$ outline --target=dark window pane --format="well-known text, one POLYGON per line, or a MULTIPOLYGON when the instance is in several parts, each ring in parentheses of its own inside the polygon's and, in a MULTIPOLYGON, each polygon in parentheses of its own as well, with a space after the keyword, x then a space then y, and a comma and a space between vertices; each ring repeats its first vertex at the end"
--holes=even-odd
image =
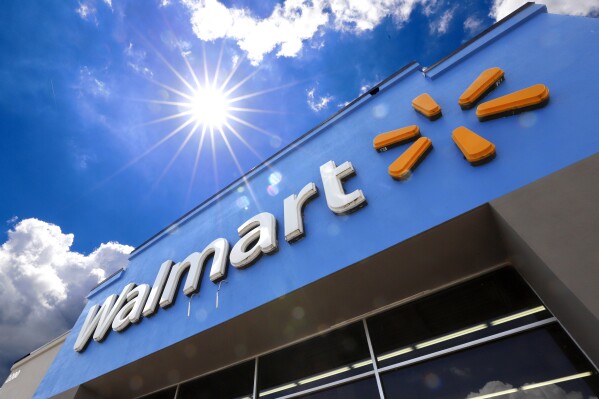
POLYGON ((320 391, 315 393, 299 397, 302 399, 370 399, 379 398, 379 395, 375 379, 373 378, 368 378, 332 388, 324 391, 320 391))
POLYGON ((157 392, 151 394, 143 397, 139 399, 175 399, 176 387, 172 387, 172 388, 167 389, 157 392))
POLYGON ((597 397, 598 389, 598 376, 593 368, 558 325, 553 324, 548 327, 534 330, 425 362, 388 372, 381 375, 384 390, 387 398, 400 398, 458 399, 486 397, 490 394, 504 394, 492 396, 499 399, 560 398, 566 399, 573 398, 582 399, 597 397), (529 389, 531 384, 540 384, 537 388, 529 389))
POLYGON ((383 313, 367 319, 374 351, 382 367, 494 334, 549 317, 549 313, 526 284, 512 268, 505 268, 383 313))
POLYGON ((260 397, 267 398, 282 396, 341 379, 371 371, 372 366, 363 324, 358 322, 278 351, 264 356, 259 359, 259 374, 258 372, 260 397))
POLYGON ((249 361, 197 379, 184 383, 180 387, 177 399, 189 399, 193 398, 204 399, 232 399, 246 397, 250 397, 253 392, 254 366, 254 361, 249 361))

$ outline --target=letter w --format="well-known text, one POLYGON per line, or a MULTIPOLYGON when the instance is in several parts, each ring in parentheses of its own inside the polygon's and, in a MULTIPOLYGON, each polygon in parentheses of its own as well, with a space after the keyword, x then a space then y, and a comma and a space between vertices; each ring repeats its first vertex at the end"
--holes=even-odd
POLYGON ((111 325, 117 313, 123 305, 126 300, 127 295, 136 285, 130 282, 123 290, 120 296, 114 294, 109 296, 104 302, 102 306, 96 304, 90 309, 81 329, 74 346, 74 350, 78 352, 83 351, 92 335, 95 341, 99 342, 103 340, 111 325))

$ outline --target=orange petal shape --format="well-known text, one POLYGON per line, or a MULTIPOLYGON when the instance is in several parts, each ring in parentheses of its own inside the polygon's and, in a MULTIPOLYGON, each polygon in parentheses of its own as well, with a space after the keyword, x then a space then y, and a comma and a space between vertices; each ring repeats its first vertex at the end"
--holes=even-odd
POLYGON ((493 159, 496 153, 494 144, 480 136, 463 126, 461 126, 453 130, 452 138, 464 155, 467 161, 474 165, 477 165, 493 159))
POLYGON ((408 126, 398 129, 377 135, 373 141, 373 146, 377 151, 381 152, 385 151, 394 145, 398 145, 413 139, 420 135, 420 131, 419 127, 415 125, 408 126))
POLYGON ((429 138, 421 137, 415 142, 401 155, 388 167, 388 172, 393 178, 403 180, 408 178, 410 174, 410 171, 414 169, 432 147, 432 142, 429 138))
POLYGON ((509 94, 484 103, 478 106, 476 113, 480 121, 483 121, 504 116, 512 115, 532 109, 538 108, 546 105, 549 99, 549 90, 544 84, 538 84, 509 94))
POLYGON ((458 102, 462 109, 470 109, 479 101, 502 83, 504 79, 504 71, 496 66, 483 71, 461 95, 458 102))
POLYGON ((442 112, 441 108, 428 93, 423 93, 412 100, 412 105, 415 110, 431 120, 435 120, 442 116, 442 112))

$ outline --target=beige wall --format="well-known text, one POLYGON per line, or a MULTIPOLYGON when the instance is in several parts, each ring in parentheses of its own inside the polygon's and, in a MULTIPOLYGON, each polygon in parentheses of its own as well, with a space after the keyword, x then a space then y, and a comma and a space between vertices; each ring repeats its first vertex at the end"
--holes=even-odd
POLYGON ((11 374, 18 373, 17 377, 4 383, 0 390, 0 399, 28 399, 32 397, 43 378, 63 344, 68 333, 66 333, 49 343, 34 351, 25 358, 20 360, 13 365, 11 369, 11 374))

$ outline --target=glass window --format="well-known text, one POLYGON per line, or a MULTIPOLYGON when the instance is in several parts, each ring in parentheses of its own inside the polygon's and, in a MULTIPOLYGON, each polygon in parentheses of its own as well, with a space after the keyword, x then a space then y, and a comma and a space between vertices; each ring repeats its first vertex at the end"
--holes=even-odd
POLYGON ((177 399, 222 399, 251 398, 253 393, 254 371, 254 361, 249 361, 200 378, 184 383, 180 387, 177 399))
POLYGON ((512 268, 505 268, 394 309, 375 316, 368 319, 369 330, 379 367, 383 367, 478 339, 546 318, 551 316, 531 290, 512 268))
POLYGON ((387 398, 470 399, 483 399, 487 398, 508 399, 582 399, 597 398, 599 378, 593 368, 563 331, 557 323, 428 361, 381 374, 384 391, 387 398))
POLYGON ((320 385, 343 379, 373 370, 367 342, 362 322, 358 322, 278 351, 264 356, 259 359, 258 385, 261 398, 272 398, 286 395, 320 385))
POLYGON ((175 399, 176 387, 172 387, 161 391, 150 394, 139 399, 175 399))
POLYGON ((377 387, 375 377, 365 379, 338 386, 311 394, 297 397, 301 399, 368 399, 379 398, 378 388, 377 387))
MULTIPOLYGON (((505 268, 368 318, 367 323, 386 398, 419 399, 598 399, 599 379, 597 372, 527 285, 512 268, 505 268)), ((359 321, 258 358, 258 388, 259 398, 273 399, 280 398, 328 399, 379 398, 379 393, 363 322, 359 321)), ((235 399, 251 399, 254 388, 254 359, 180 385, 176 399, 202 398, 235 399)), ((175 387, 148 396, 143 399, 173 399, 175 387)))

